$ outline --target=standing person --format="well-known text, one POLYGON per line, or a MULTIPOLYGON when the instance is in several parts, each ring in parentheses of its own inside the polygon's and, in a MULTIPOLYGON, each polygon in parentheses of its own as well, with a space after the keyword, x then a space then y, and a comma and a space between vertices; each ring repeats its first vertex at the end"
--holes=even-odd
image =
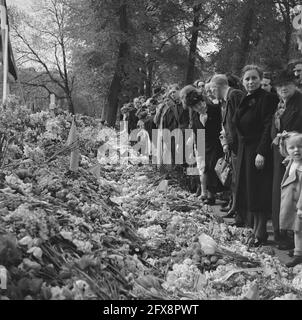
POLYGON ((151 98, 147 100, 146 105, 148 109, 148 114, 145 120, 145 128, 148 133, 152 146, 153 145, 152 150, 153 152, 156 148, 156 140, 157 142, 156 130, 157 128, 154 122, 154 118, 156 113, 156 105, 157 101, 153 98, 151 98))
POLYGON ((278 97, 261 89, 262 71, 257 65, 247 65, 243 70, 243 84, 247 92, 240 105, 235 115, 235 123, 237 131, 238 142, 237 165, 236 194, 236 209, 239 214, 235 225, 247 225, 253 228, 253 235, 250 244, 257 247, 265 243, 268 236, 266 228, 268 218, 271 214, 272 198, 272 179, 273 169, 271 143, 272 143, 270 134, 271 128, 272 118, 278 104, 278 97))
POLYGON ((302 134, 294 132, 289 133, 285 132, 279 135, 280 141, 280 150, 283 157, 288 157, 289 161, 281 186, 281 197, 280 220, 280 228, 282 229, 294 231, 294 259, 285 265, 288 267, 294 267, 299 264, 302 264, 302 134))
POLYGON ((206 189, 206 194, 201 195, 203 199, 205 204, 212 205, 216 204, 216 193, 220 192, 224 190, 224 188, 221 183, 216 174, 215 169, 217 162, 223 155, 222 147, 220 141, 221 123, 222 119, 221 110, 221 106, 218 100, 213 94, 211 82, 205 85, 206 97, 206 111, 206 117, 202 116, 201 117, 205 130, 205 165, 203 185, 203 189, 207 188, 206 189))
POLYGON ((193 85, 195 88, 203 90, 205 87, 205 82, 201 80, 196 80, 193 85))
POLYGON ((171 133, 176 129, 182 129, 182 126, 187 126, 189 122, 188 111, 184 110, 179 97, 179 86, 173 86, 169 91, 167 96, 164 102, 162 109, 159 109, 160 114, 155 116, 155 123, 158 123, 158 140, 157 147, 158 163, 162 169, 164 164, 169 171, 171 171, 176 162, 177 139, 173 136, 170 142, 166 140, 171 138, 170 137, 169 133, 171 133), (168 132, 164 130, 167 128, 168 132), (168 133, 168 136, 165 134, 168 133))
POLYGON ((243 93, 245 90, 245 89, 242 83, 240 78, 233 74, 229 72, 225 74, 226 75, 228 79, 228 83, 231 88, 241 90, 243 93))
POLYGON ((128 123, 126 124, 128 125, 124 124, 125 129, 127 126, 128 134, 129 134, 134 130, 137 128, 137 124, 139 120, 139 119, 136 114, 137 111, 134 106, 133 103, 127 103, 129 104, 125 104, 121 109, 121 113, 123 116, 123 121, 128 123))
POLYGON ((222 126, 222 130, 220 138, 223 149, 223 151, 226 155, 230 155, 232 166, 232 184, 231 188, 232 192, 232 197, 230 205, 221 211, 228 212, 227 218, 235 216, 235 202, 236 166, 236 156, 238 147, 236 135, 237 135, 235 124, 233 120, 235 113, 239 106, 241 101, 245 95, 241 90, 230 88, 227 76, 222 74, 218 74, 213 77, 211 81, 213 92, 217 99, 222 102, 222 126))
POLYGON ((261 82, 261 87, 266 91, 271 93, 275 93, 276 94, 277 92, 275 88, 273 87, 272 82, 271 75, 270 77, 269 73, 265 73, 261 82))
MULTIPOLYGON (((291 72, 284 70, 279 75, 276 82, 277 91, 280 98, 280 102, 277 109, 272 122, 271 138, 275 139, 277 135, 285 130, 288 131, 296 131, 302 133, 302 94, 298 89, 295 83, 295 76, 291 72)), ((272 220, 273 224, 275 241, 279 243, 279 249, 284 250, 290 250, 294 245, 292 240, 287 235, 285 230, 279 231, 280 194, 281 192, 280 187, 283 176, 285 172, 285 166, 283 163, 284 159, 280 153, 277 139, 276 143, 273 143, 273 160, 274 158, 273 185, 272 212, 272 220)))
POLYGON ((205 100, 204 92, 191 85, 188 85, 182 89, 180 93, 180 98, 182 102, 184 110, 188 112, 189 118, 189 124, 186 128, 192 129, 192 134, 189 138, 185 133, 185 142, 184 149, 185 153, 184 158, 186 161, 187 170, 193 159, 194 158, 196 162, 196 168, 198 173, 199 179, 199 184, 196 195, 200 195, 205 201, 207 197, 206 198, 205 169, 205 156, 203 148, 202 147, 197 145, 199 130, 205 129, 205 125, 207 117, 207 106, 205 100), (195 149, 193 145, 195 144, 195 149))
POLYGON ((301 91, 302 87, 302 63, 301 61, 297 61, 294 65, 293 68, 293 72, 296 78, 297 82, 297 86, 301 91))

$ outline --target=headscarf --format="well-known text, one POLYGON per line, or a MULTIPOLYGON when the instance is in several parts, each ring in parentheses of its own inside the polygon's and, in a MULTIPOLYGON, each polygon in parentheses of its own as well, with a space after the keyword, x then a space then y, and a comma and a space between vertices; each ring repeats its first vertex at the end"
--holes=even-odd
POLYGON ((279 132, 281 129, 281 120, 280 120, 286 109, 286 102, 284 101, 280 101, 277 108, 277 111, 275 112, 274 119, 275 126, 279 132))

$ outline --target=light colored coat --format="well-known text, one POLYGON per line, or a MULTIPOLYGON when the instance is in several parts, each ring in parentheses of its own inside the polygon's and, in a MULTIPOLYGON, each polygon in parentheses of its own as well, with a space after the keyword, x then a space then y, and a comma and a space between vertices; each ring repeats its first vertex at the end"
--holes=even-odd
POLYGON ((291 174, 289 174, 291 166, 293 162, 291 161, 288 165, 284 176, 281 185, 281 195, 280 218, 280 229, 285 230, 302 231, 302 218, 299 218, 297 214, 298 211, 302 211, 302 170, 296 170, 291 174))

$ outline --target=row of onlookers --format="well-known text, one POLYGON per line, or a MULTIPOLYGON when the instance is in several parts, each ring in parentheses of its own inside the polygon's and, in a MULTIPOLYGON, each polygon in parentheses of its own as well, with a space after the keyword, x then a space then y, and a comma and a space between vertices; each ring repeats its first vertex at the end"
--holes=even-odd
MULTIPOLYGON (((146 129, 152 142, 157 146, 157 158, 160 164, 163 157, 163 142, 158 136, 155 142, 151 129, 183 129, 190 128, 194 130, 205 129, 205 165, 199 163, 201 199, 208 205, 215 204, 217 193, 226 190, 216 175, 215 168, 218 160, 226 154, 232 168, 231 199, 223 210, 227 212, 227 217, 235 217, 235 225, 253 227, 253 236, 249 240, 249 244, 256 247, 268 243, 267 221, 272 218, 275 240, 282 250, 293 250, 294 259, 287 266, 293 266, 302 262, 302 108, 302 93, 299 89, 302 77, 302 64, 297 63, 293 69, 278 72, 273 79, 256 65, 248 65, 243 70, 241 79, 233 75, 216 74, 208 81, 199 81, 180 90, 177 85, 156 92, 155 96, 146 101, 135 101, 136 105, 130 112, 130 106, 125 106, 124 119, 136 116, 134 128, 138 122, 140 127, 146 129)), ((172 169, 177 164, 175 160, 178 149, 176 145, 172 151, 172 169)))

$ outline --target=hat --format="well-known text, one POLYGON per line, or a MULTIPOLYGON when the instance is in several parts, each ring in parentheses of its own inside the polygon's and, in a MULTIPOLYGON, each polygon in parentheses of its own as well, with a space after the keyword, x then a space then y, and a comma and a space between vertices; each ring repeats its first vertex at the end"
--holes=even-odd
POLYGON ((295 75, 291 72, 287 70, 282 70, 284 71, 279 72, 279 74, 278 74, 275 82, 276 86, 278 86, 291 83, 296 83, 296 79, 295 75))
POLYGON ((301 68, 302 62, 296 62, 294 66, 293 71, 295 71, 300 70, 301 72, 301 68), (301 67, 296 67, 299 66, 301 67))
POLYGON ((182 102, 183 100, 184 107, 193 107, 199 102, 204 100, 202 93, 193 86, 192 85, 188 85, 181 90, 180 95, 182 102))
POLYGON ((272 79, 272 75, 271 72, 264 72, 263 74, 263 78, 268 79, 272 79))

